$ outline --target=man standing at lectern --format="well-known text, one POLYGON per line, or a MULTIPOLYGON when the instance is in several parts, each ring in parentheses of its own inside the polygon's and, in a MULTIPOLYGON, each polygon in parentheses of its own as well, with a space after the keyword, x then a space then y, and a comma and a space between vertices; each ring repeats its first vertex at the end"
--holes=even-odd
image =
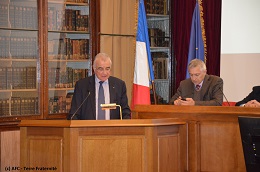
POLYGON ((189 63, 188 67, 188 71, 191 77, 185 80, 181 81, 180 85, 177 90, 177 91, 170 101, 170 104, 179 105, 188 105, 211 106, 221 106, 223 102, 223 82, 222 78, 219 77, 214 75, 208 75, 205 63, 202 60, 198 59, 194 59, 189 63))
POLYGON ((126 86, 125 82, 117 78, 110 75, 111 68, 112 62, 110 58, 107 54, 103 53, 98 53, 95 57, 93 64, 94 75, 80 80, 76 82, 75 88, 71 104, 71 108, 67 119, 93 120, 101 120, 120 119, 120 109, 118 106, 116 109, 106 110, 101 110, 100 104, 107 104, 114 103, 121 106, 122 110, 122 119, 130 119, 130 114, 131 112, 128 103, 127 93, 126 86))

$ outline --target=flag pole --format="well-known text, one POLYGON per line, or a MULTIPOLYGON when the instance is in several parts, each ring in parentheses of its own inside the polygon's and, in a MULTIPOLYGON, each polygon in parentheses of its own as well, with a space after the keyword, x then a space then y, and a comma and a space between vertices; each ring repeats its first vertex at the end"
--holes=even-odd
POLYGON ((157 100, 156 96, 155 85, 154 81, 152 81, 152 90, 154 98, 154 104, 157 105, 157 100))

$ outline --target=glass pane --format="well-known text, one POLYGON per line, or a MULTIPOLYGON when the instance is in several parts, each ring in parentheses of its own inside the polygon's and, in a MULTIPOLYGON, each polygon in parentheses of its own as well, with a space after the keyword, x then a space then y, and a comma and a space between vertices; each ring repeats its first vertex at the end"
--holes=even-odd
POLYGON ((169 31, 169 16, 159 15, 149 15, 148 17, 147 15, 148 31, 150 39, 150 46, 153 47, 169 47, 169 42, 170 38, 169 31))
POLYGON ((169 5, 169 1, 167 0, 163 1, 159 0, 147 0, 146 3, 147 20, 151 54, 153 62, 154 75, 155 79, 155 88, 157 99, 157 104, 167 104, 169 101, 169 89, 170 91, 169 84, 170 86, 169 78, 170 70, 171 70, 169 58, 170 58, 170 40, 169 5))
POLYGON ((40 80, 39 76, 40 70, 38 46, 38 25, 37 0, 1 0, 0 3, 0 76, 0 117, 32 115, 39 115, 39 86, 38 84, 40 80))
POLYGON ((83 0, 71 0, 69 1, 49 1, 48 6, 48 63, 49 69, 48 73, 49 93, 49 114, 64 113, 68 113, 69 110, 74 88, 76 81, 89 75, 91 75, 90 43, 89 16, 89 1, 83 0))

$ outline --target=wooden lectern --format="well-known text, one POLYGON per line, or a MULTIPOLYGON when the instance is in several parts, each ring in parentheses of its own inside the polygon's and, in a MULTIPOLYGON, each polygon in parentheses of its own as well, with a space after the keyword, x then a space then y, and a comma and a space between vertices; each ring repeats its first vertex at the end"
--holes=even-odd
POLYGON ((35 171, 40 169, 50 171, 70 172, 74 171, 79 172, 151 172, 183 171, 186 170, 187 157, 186 146, 187 148, 186 130, 186 126, 184 122, 178 122, 174 119, 137 119, 133 120, 65 120, 25 120, 20 122, 21 140, 21 162, 20 166, 28 169, 20 169, 25 171, 31 170, 35 171))

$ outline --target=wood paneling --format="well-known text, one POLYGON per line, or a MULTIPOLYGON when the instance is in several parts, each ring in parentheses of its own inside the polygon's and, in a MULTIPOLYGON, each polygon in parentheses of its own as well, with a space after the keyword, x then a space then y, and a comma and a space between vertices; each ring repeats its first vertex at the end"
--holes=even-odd
POLYGON ((25 167, 35 167, 36 172, 37 168, 36 170, 37 167, 41 167, 56 168, 61 170, 59 171, 63 171, 62 156, 63 143, 62 138, 56 137, 50 137, 46 138, 46 136, 38 137, 40 136, 33 136, 29 138, 28 139, 27 146, 28 150, 27 151, 28 155, 27 164, 25 167))
POLYGON ((231 171, 242 172, 246 171, 240 134, 238 122, 238 116, 256 116, 260 117, 260 108, 231 107, 193 106, 182 106, 160 105, 137 105, 132 113, 133 118, 143 119, 168 118, 172 118, 178 121, 183 121, 187 122, 187 129, 186 131, 188 139, 188 146, 187 150, 188 154, 188 171, 214 171, 229 172, 231 171))
POLYGON ((172 119, 148 119, 144 120, 138 119, 136 120, 119 120, 99 121, 95 120, 91 121, 69 121, 65 120, 51 121, 42 120, 40 121, 22 121, 20 125, 21 127, 21 166, 36 167, 40 166, 57 168, 57 171, 72 171, 83 172, 87 171, 126 172, 138 171, 142 172, 155 172, 180 171, 184 171, 186 163, 186 150, 187 142, 185 133, 186 127, 185 122, 177 122, 172 119))
POLYGON ((145 141, 145 137, 141 136, 131 136, 124 135, 120 136, 104 136, 100 137, 98 136, 82 137, 80 140, 80 163, 81 171, 127 171, 130 169, 136 171, 143 171, 144 163, 142 156, 145 148, 144 149, 145 141))
POLYGON ((13 167, 20 167, 20 131, 18 130, 14 131, 3 131, 2 130, 0 139, 1 143, 1 165, 0 163, 1 168, 0 171, 9 171, 6 169, 10 168, 11 169, 13 167))

